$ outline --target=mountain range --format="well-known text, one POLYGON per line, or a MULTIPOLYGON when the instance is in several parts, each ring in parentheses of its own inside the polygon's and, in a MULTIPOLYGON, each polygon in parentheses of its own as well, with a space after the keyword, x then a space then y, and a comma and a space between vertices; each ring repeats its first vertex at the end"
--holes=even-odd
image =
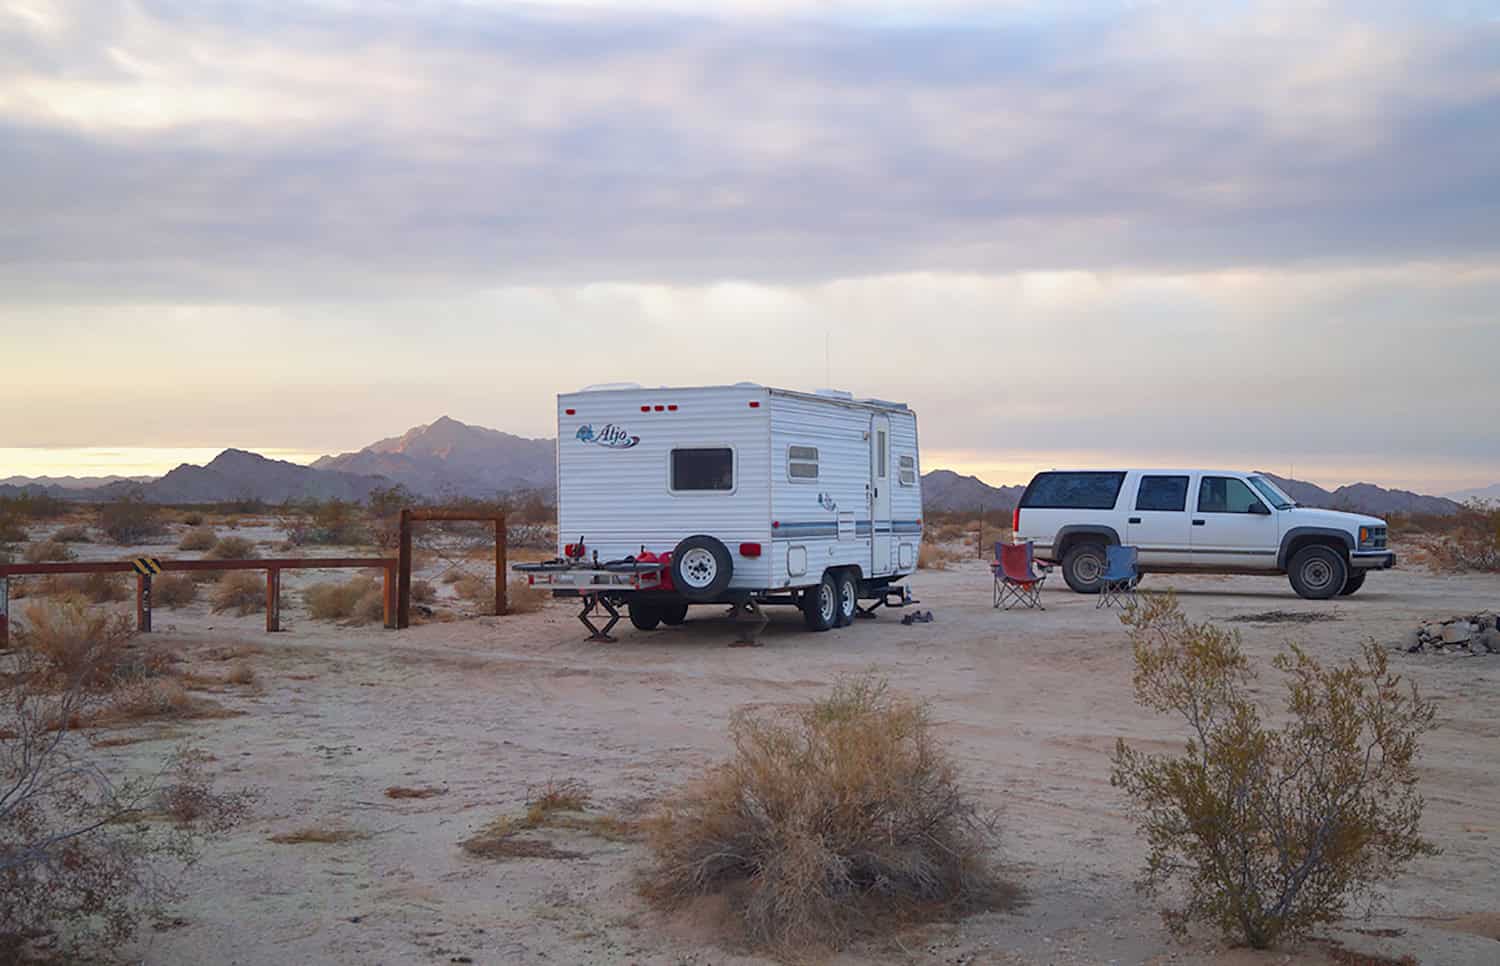
MULTIPOLYGON (((0 482, 0 497, 32 492, 71 500, 104 501, 138 489, 148 501, 173 504, 222 502, 255 499, 270 503, 311 499, 362 500, 377 490, 398 484, 423 498, 466 497, 488 499, 525 490, 550 495, 555 485, 556 441, 549 438, 534 439, 467 424, 446 416, 352 452, 325 456, 308 466, 270 459, 243 450, 227 449, 206 465, 182 464, 160 478, 8 478, 0 482)), ((1456 500, 1358 482, 1328 490, 1311 483, 1265 473, 1301 504, 1385 515, 1393 513, 1450 514, 1461 508, 1456 500)), ((1011 511, 1024 491, 1023 485, 997 486, 943 468, 923 474, 924 507, 931 512, 1011 511)), ((1461 495, 1467 497, 1500 497, 1499 485, 1461 495)))

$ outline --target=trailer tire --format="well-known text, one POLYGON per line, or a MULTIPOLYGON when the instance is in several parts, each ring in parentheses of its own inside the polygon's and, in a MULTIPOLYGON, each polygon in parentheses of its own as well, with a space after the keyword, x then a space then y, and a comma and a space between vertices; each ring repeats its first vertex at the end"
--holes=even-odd
POLYGON ((727 589, 732 577, 733 562, 728 550, 721 541, 709 535, 694 535, 682 540, 672 553, 671 574, 676 590, 690 601, 706 602, 716 600, 727 589))
POLYGON ((629 606, 629 619, 636 628, 645 631, 655 630, 663 618, 662 610, 659 605, 640 602, 632 602, 629 606))
POLYGON ((805 626, 810 630, 819 632, 827 630, 834 626, 838 609, 838 590, 834 573, 825 571, 819 584, 803 592, 801 604, 805 626))
POLYGON ((857 611, 858 589, 858 580, 855 573, 851 570, 846 570, 837 574, 835 579, 838 592, 836 617, 834 626, 839 627, 847 626, 853 623, 857 611))
POLYGON ((679 626, 685 621, 689 605, 685 603, 663 605, 661 619, 664 624, 670 626, 679 626))

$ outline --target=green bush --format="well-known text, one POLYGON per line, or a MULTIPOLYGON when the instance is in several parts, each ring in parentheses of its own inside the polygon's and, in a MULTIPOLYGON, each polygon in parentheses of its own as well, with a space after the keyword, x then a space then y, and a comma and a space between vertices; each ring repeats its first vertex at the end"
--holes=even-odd
POLYGON ((1384 650, 1367 643, 1360 659, 1326 669, 1297 647, 1277 657, 1273 665, 1287 676, 1287 725, 1279 730, 1267 729, 1251 693, 1254 676, 1233 632, 1187 621, 1171 594, 1142 598, 1123 615, 1134 647, 1136 701, 1150 710, 1179 716, 1188 726, 1182 755, 1148 755, 1118 741, 1111 781, 1125 792, 1150 848, 1142 885, 1152 893, 1171 881, 1186 881, 1186 907, 1164 913, 1168 926, 1180 933, 1191 920, 1208 923, 1257 949, 1304 936, 1311 927, 1340 919, 1348 902, 1396 875, 1412 859, 1438 851, 1418 834, 1423 805, 1414 764, 1420 737, 1433 726, 1434 706, 1388 671, 1384 650))
POLYGON ((165 532, 158 507, 146 501, 141 491, 136 490, 113 501, 100 505, 98 512, 98 527, 110 541, 120 545, 132 545, 165 532))

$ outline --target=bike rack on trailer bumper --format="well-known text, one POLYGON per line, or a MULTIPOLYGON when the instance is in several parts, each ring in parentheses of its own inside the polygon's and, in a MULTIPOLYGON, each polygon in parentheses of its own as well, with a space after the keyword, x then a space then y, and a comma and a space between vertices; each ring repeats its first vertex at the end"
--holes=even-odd
POLYGON ((513 571, 527 575, 528 583, 550 586, 557 596, 579 596, 583 602, 577 618, 590 632, 589 641, 604 643, 616 642, 609 633, 621 618, 616 599, 621 592, 660 589, 666 564, 626 560, 606 563, 582 561, 553 560, 536 563, 513 564, 513 571), (603 627, 598 627, 592 619, 597 608, 602 608, 609 616, 603 627))

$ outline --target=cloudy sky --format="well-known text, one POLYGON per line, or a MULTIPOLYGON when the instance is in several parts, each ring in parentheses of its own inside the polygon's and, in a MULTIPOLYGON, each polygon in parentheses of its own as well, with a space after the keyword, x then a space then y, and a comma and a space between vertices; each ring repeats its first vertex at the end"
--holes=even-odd
POLYGON ((1360 479, 1439 491, 1500 481, 1500 14, 1485 2, 950 2, 351 0, 0 0, 0 464, 0 473, 79 470, 78 452, 163 453, 238 444, 301 454, 351 449, 442 414, 527 435, 552 435, 553 394, 603 380, 689 385, 747 380, 906 399, 919 410, 926 468, 947 465, 1009 483, 1051 464, 1205 464, 1263 468, 1334 484, 1360 479))

